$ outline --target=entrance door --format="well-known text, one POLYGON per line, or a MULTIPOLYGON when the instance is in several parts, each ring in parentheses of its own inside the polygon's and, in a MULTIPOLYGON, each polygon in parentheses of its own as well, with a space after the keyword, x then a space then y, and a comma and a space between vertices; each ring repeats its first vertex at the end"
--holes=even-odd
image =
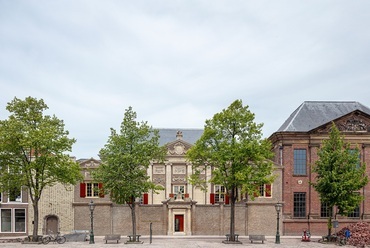
POLYGON ((58 220, 57 216, 48 216, 46 220, 46 234, 57 234, 58 230, 58 220))
POLYGON ((184 230, 184 215, 175 215, 175 232, 183 232, 184 230))

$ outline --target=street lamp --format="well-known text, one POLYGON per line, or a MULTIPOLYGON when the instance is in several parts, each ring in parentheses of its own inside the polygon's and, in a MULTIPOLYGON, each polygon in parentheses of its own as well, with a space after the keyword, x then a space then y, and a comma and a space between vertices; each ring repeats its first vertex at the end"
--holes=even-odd
POLYGON ((88 204, 90 212, 91 227, 90 234, 90 239, 89 244, 93 244, 95 243, 94 240, 93 225, 93 212, 95 208, 95 205, 93 201, 91 200, 89 204, 88 204))
POLYGON ((280 244, 280 237, 279 226, 279 222, 280 216, 279 216, 282 206, 282 204, 278 202, 275 206, 275 209, 277 213, 277 226, 276 237, 275 242, 276 244, 280 244))

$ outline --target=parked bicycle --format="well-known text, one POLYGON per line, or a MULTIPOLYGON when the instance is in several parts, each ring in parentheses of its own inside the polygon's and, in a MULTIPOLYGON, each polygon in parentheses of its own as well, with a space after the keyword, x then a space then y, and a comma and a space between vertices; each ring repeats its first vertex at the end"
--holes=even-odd
POLYGON ((56 243, 55 242, 59 244, 62 244, 66 242, 66 237, 62 235, 61 236, 59 231, 57 234, 58 235, 54 235, 50 234, 44 237, 43 236, 42 243, 45 244, 49 244, 47 243, 52 242, 56 243))

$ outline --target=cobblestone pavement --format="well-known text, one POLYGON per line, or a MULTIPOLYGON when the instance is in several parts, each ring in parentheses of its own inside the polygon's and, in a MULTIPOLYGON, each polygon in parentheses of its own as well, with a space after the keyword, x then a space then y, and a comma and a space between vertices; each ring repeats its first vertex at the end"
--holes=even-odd
POLYGON ((171 236, 153 236, 151 244, 150 241, 149 236, 144 236, 141 240, 145 243, 141 244, 125 244, 126 239, 121 237, 121 242, 117 244, 113 241, 106 244, 102 237, 99 236, 95 238, 95 244, 89 244, 89 242, 67 242, 63 244, 50 243, 46 245, 40 244, 23 244, 19 242, 11 242, 3 243, 6 238, 0 238, 0 248, 5 247, 13 248, 38 247, 36 248, 45 247, 55 247, 70 248, 74 247, 81 248, 103 247, 108 248, 126 247, 133 248, 138 247, 142 248, 147 247, 158 248, 156 247, 167 248, 201 248, 238 247, 263 248, 267 247, 284 248, 304 248, 311 247, 317 248, 324 247, 326 248, 339 247, 335 244, 322 244, 318 242, 319 238, 317 237, 313 237, 310 242, 301 242, 300 237, 286 237, 282 236, 280 244, 275 244, 275 237, 267 237, 263 245, 261 242, 250 243, 249 238, 245 236, 238 238, 243 244, 223 244, 224 237, 206 236, 191 236, 187 237, 171 236))

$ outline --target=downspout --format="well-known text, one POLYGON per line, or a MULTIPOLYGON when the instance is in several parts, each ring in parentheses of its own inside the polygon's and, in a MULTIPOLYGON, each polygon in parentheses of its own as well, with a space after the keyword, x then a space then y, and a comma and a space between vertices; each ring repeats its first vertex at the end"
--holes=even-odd
POLYGON ((308 169, 309 176, 309 189, 308 187, 309 193, 308 191, 309 197, 309 209, 307 219, 308 225, 308 229, 310 232, 310 223, 311 209, 312 205, 311 203, 311 199, 312 189, 311 191, 312 185, 311 186, 310 182, 312 182, 312 165, 311 167, 312 159, 312 151, 311 140, 310 140, 308 149, 309 151, 309 170, 308 169))
MULTIPOLYGON (((362 164, 364 165, 366 160, 365 157, 365 148, 366 148, 364 144, 362 146, 362 155, 363 153, 362 160, 362 164)), ((362 206, 363 204, 362 209, 361 220, 365 219, 364 218, 365 210, 365 198, 362 202, 362 206)), ((363 192, 362 192, 364 199, 365 197, 365 190, 366 184, 362 189, 363 192)), ((366 175, 366 170, 365 173, 366 175)))
MULTIPOLYGON (((284 184, 285 186, 284 181, 285 183, 284 176, 285 170, 283 166, 283 146, 281 142, 279 145, 279 163, 282 169, 281 170, 281 178, 282 176, 281 183, 281 198, 282 202, 286 202, 284 200, 284 184)), ((282 222, 283 235, 285 235, 285 231, 284 218, 283 207, 282 212, 281 220, 282 222)), ((279 202, 279 199, 278 200, 279 202)))

